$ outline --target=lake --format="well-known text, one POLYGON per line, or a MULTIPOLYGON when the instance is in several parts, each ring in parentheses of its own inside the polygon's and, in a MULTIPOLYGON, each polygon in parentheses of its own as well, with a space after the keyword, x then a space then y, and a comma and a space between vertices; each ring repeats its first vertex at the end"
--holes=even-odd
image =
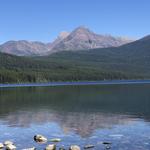
POLYGON ((45 136, 49 139, 54 138, 60 138, 63 140, 57 144, 60 147, 68 148, 72 144, 76 144, 81 146, 81 149, 84 145, 91 144, 95 145, 95 150, 104 150, 106 146, 101 143, 104 142, 111 142, 111 150, 150 150, 150 84, 121 84, 115 85, 76 85, 44 87, 27 87, 5 88, 0 87, 0 142, 7 140, 12 140, 19 150, 20 149, 36 146, 39 150, 44 148, 47 144, 38 144, 33 141, 33 136, 37 134, 41 134, 45 136))

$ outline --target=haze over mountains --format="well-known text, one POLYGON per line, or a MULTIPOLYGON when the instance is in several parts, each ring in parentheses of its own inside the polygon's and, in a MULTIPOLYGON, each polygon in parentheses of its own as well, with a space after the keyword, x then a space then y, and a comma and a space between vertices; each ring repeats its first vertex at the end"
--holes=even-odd
POLYGON ((119 37, 115 37, 108 35, 100 35, 95 33, 91 31, 88 28, 81 26, 77 28, 70 33, 68 32, 61 32, 57 39, 52 42, 52 43, 32 42, 24 40, 16 41, 9 41, 1 45, 0 46, 0 52, 2 52, 19 56, 36 56, 47 55, 51 54, 55 52, 64 51, 71 51, 86 50, 98 48, 117 47, 127 43, 134 41, 129 39, 119 37))

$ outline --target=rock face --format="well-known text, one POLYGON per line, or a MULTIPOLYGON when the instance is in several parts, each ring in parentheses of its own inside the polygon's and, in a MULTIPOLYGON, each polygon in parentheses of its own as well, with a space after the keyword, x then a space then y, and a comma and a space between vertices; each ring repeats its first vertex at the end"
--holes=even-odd
POLYGON ((49 50, 51 50, 55 47, 62 41, 71 33, 64 31, 62 32, 58 35, 58 36, 53 42, 49 44, 49 50))
POLYGON ((131 42, 132 40, 127 39, 123 38, 118 38, 108 35, 100 35, 93 32, 88 29, 89 28, 83 27, 82 26, 77 28, 76 29, 63 39, 58 42, 52 47, 51 52, 55 51, 57 52, 63 50, 70 50, 74 51, 79 50, 84 50, 98 48, 115 47, 120 46, 127 43, 131 42))

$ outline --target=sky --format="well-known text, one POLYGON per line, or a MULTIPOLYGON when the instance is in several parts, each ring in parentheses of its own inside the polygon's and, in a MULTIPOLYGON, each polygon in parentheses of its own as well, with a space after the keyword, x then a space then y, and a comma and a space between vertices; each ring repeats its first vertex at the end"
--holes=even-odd
POLYGON ((71 31, 75 28, 79 26, 85 26, 89 28, 93 31, 100 34, 110 34, 116 36, 123 36, 133 38, 140 38, 146 35, 150 34, 150 0, 0 0, 0 44, 10 40, 24 40, 37 41, 50 42, 57 37, 58 34, 62 31, 71 31))

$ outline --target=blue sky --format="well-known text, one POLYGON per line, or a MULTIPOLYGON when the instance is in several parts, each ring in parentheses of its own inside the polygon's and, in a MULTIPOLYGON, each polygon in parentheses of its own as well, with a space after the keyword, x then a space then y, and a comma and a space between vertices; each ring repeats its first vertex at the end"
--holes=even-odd
POLYGON ((117 36, 124 36, 136 38, 139 38, 148 34, 150 34, 150 0, 0 0, 0 43, 10 40, 18 40, 24 39, 28 40, 49 42, 53 40, 61 31, 70 31, 78 26, 83 25, 88 27, 95 32, 102 34, 111 34, 117 36))

